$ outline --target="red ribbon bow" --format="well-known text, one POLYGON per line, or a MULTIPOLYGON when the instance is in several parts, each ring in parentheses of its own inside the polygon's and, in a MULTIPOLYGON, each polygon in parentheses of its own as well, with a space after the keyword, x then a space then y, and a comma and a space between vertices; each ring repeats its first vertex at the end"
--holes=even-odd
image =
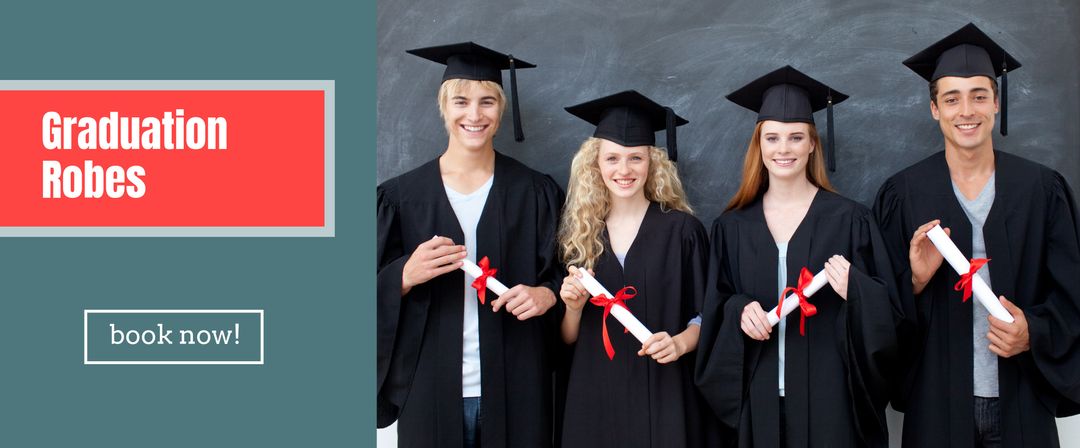
POLYGON ((789 291, 795 293, 799 299, 799 306, 801 314, 800 321, 800 335, 805 337, 805 323, 806 317, 813 317, 817 312, 816 306, 808 302, 806 295, 804 293, 804 289, 813 281, 814 275, 804 267, 800 271, 797 287, 788 287, 783 290, 780 296, 777 311, 778 318, 782 318, 781 314, 785 297, 789 291))
POLYGON ((489 269, 490 263, 488 257, 486 255, 479 261, 478 266, 482 269, 482 274, 474 280, 471 286, 476 289, 478 298, 481 304, 485 304, 486 292, 486 283, 488 278, 492 277, 497 273, 497 269, 493 268, 489 269))
MULTIPOLYGON (((591 298, 590 303, 603 307, 603 318, 602 335, 605 349, 610 361, 613 359, 615 353, 608 334, 606 318, 608 318, 611 308, 616 305, 626 308, 624 301, 636 296, 636 289, 632 286, 628 286, 621 289, 615 294, 615 298, 610 298, 603 294, 591 298)), ((624 333, 629 331, 624 327, 624 333)))
POLYGON ((974 258, 970 260, 970 265, 968 273, 962 274, 959 281, 954 286, 954 291, 959 291, 963 290, 963 302, 966 302, 972 295, 972 278, 980 268, 986 264, 991 259, 985 258, 974 258))

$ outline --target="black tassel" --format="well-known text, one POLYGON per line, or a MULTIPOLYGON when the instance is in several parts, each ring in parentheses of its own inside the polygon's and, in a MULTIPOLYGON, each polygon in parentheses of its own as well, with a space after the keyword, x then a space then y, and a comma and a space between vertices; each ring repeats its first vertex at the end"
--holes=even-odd
POLYGON ((1007 63, 1003 57, 1002 65, 1001 86, 1001 115, 1000 134, 1003 136, 1007 136, 1008 113, 1007 112, 1008 96, 1007 63))
POLYGON ((512 95, 512 111, 515 137, 515 141, 520 142, 524 141, 524 137, 520 114, 519 101, 516 78, 515 61, 512 55, 509 55, 510 65, 511 97, 512 95))
POLYGON ((666 115, 666 127, 667 151, 669 158, 672 162, 677 162, 676 114, 674 113, 673 109, 669 107, 665 107, 666 115))
POLYGON ((827 167, 830 172, 835 172, 836 168, 836 163, 833 115, 831 89, 827 98, 827 161, 827 167))

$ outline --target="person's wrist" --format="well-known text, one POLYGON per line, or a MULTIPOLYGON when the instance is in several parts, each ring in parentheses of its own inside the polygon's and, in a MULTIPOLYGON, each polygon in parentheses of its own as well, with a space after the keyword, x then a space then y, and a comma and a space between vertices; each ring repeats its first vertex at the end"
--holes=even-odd
POLYGON ((679 357, 686 353, 686 345, 684 340, 681 334, 672 337, 676 352, 676 355, 679 357))
POLYGON ((550 308, 554 306, 559 300, 559 296, 553 291, 549 288, 545 286, 539 286, 535 288, 537 288, 540 292, 543 297, 545 297, 547 302, 545 308, 550 308))
POLYGON ((929 281, 922 281, 917 278, 913 274, 912 279, 913 292, 919 293, 925 288, 929 281))

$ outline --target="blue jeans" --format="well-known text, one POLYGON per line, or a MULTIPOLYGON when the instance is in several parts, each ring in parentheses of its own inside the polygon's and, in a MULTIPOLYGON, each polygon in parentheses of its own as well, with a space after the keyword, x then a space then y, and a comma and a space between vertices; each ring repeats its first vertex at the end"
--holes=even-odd
POLYGON ((1001 440, 999 398, 986 398, 975 396, 974 401, 975 433, 976 447, 997 448, 1001 447, 1001 440))
POLYGON ((481 408, 481 397, 467 397, 463 399, 464 423, 464 433, 463 448, 475 448, 479 446, 482 417, 481 408))

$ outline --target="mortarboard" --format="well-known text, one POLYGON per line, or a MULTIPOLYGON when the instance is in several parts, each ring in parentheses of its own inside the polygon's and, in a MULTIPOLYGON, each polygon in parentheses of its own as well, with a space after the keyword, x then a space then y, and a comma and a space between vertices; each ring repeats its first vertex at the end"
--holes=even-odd
POLYGON ((1001 135, 1007 135, 1007 72, 1018 68, 1022 65, 974 24, 970 23, 904 61, 902 63, 928 81, 933 82, 942 77, 950 76, 961 77, 986 76, 993 80, 998 76, 1002 77, 1001 90, 1001 135))
POLYGON ((570 113, 596 126, 593 136, 611 141, 627 147, 648 145, 655 146, 655 132, 666 129, 668 155, 671 161, 677 162, 676 127, 690 123, 685 119, 680 117, 669 107, 663 106, 634 90, 628 90, 565 108, 570 113))
POLYGON ((793 68, 788 65, 762 76, 726 96, 731 101, 745 108, 758 112, 757 122, 768 120, 783 122, 800 122, 814 124, 813 113, 822 109, 827 109, 827 161, 829 171, 835 171, 835 152, 832 111, 832 105, 846 100, 848 96, 839 92, 793 68))
POLYGON ((515 69, 535 68, 535 65, 515 58, 511 55, 503 54, 471 42, 461 43, 407 50, 408 53, 442 64, 446 65, 442 80, 463 79, 482 81, 492 81, 502 86, 502 70, 509 70, 511 82, 512 109, 516 141, 523 141, 524 137, 521 122, 515 69))

